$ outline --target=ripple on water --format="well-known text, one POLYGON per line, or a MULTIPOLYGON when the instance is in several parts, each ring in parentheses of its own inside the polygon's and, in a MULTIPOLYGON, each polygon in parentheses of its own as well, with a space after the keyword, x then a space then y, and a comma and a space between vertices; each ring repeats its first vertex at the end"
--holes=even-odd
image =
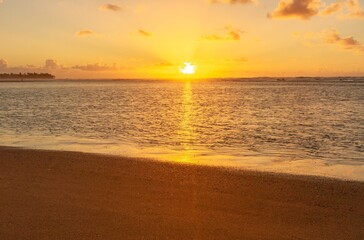
POLYGON ((211 81, 195 82, 121 81, 116 82, 96 81, 68 82, 0 83, 0 144, 30 147, 59 148, 120 154, 140 155, 157 158, 183 158, 197 159, 209 163, 238 166, 254 166, 259 168, 263 165, 275 169, 279 168, 278 163, 282 166, 297 166, 310 171, 318 166, 345 166, 347 173, 350 166, 356 166, 356 171, 364 166, 364 82, 360 80, 349 82, 342 82, 332 79, 319 82, 290 81, 284 82, 211 81), (303 161, 311 167, 302 167, 303 161))

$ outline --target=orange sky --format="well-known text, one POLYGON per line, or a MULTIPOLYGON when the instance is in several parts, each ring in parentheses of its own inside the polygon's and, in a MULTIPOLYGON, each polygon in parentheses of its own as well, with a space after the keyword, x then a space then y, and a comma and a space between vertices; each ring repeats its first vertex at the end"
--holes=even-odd
POLYGON ((194 78, 232 77, 283 76, 313 76, 364 75, 364 2, 359 0, 172 0, 145 1, 139 0, 116 0, 111 2, 96 0, 0 0, 0 72, 51 72, 59 78, 182 78, 180 68, 184 62, 191 62, 196 65, 197 70, 194 78))

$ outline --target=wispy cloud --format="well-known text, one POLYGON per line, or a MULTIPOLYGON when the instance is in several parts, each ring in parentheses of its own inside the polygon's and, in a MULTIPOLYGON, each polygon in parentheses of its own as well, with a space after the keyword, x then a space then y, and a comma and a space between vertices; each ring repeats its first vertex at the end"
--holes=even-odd
POLYGON ((169 67, 176 66, 172 63, 167 61, 163 62, 160 62, 154 65, 154 66, 159 67, 169 67))
POLYGON ((334 14, 342 10, 343 6, 346 3, 343 1, 338 2, 332 3, 325 8, 320 12, 320 14, 325 16, 334 14))
POLYGON ((325 43, 337 45, 346 50, 352 50, 364 52, 364 45, 357 40, 352 36, 342 37, 336 29, 331 29, 323 32, 322 35, 323 40, 325 43))
POLYGON ((360 19, 364 19, 364 10, 358 0, 340 0, 329 5, 324 9, 320 12, 320 15, 326 16, 331 15, 338 14, 336 13, 341 13, 339 16, 342 18, 347 19, 351 19, 355 18, 360 19))
POLYGON ((105 4, 99 7, 101 8, 98 9, 106 11, 112 11, 116 12, 118 11, 122 11, 122 7, 118 5, 114 4, 107 3, 109 4, 105 4))
POLYGON ((79 37, 92 35, 95 33, 93 31, 86 29, 85 30, 81 30, 76 33, 76 36, 81 36, 79 37))
POLYGON ((272 18, 297 18, 306 20, 309 19, 317 14, 321 5, 321 1, 319 0, 280 0, 278 6, 272 13, 268 13, 267 17, 272 18))
POLYGON ((364 19, 364 10, 361 5, 359 1, 360 0, 347 0, 348 7, 350 10, 349 14, 347 15, 350 17, 364 19))
POLYGON ((292 37, 302 40, 305 45, 312 46, 318 46, 322 44, 322 43, 327 44, 334 45, 344 50, 348 50, 360 52, 364 52, 364 44, 363 44, 352 36, 341 36, 341 34, 336 29, 332 28, 333 29, 329 29, 319 32, 310 32, 304 33, 296 32, 292 33, 292 37))
POLYGON ((98 63, 94 63, 96 64, 77 65, 76 65, 71 68, 86 71, 114 71, 122 69, 120 68, 115 64, 111 65, 102 65, 98 63))
POLYGON ((206 35, 202 36, 202 39, 207 40, 213 41, 218 40, 227 40, 222 36, 214 34, 210 34, 212 35, 206 35))
POLYGON ((0 59, 0 71, 10 73, 29 72, 42 72, 47 71, 64 70, 68 68, 65 68, 61 65, 57 61, 53 59, 46 59, 43 66, 28 65, 18 66, 9 66, 8 62, 4 59, 0 59))
POLYGON ((237 41, 241 39, 241 34, 245 33, 242 30, 233 28, 234 27, 226 27, 223 34, 216 34, 206 35, 202 36, 202 39, 206 40, 215 41, 223 41, 230 40, 237 41))
POLYGON ((139 36, 140 35, 146 37, 150 37, 153 35, 149 32, 141 29, 138 29, 139 36))
POLYGON ((235 4, 245 4, 254 3, 258 1, 256 0, 209 0, 210 3, 220 3, 235 4))
POLYGON ((57 76, 71 73, 90 72, 96 72, 94 73, 101 72, 99 73, 106 72, 115 72, 127 69, 126 67, 121 67, 115 63, 110 65, 97 63, 93 64, 83 64, 71 66, 64 66, 56 60, 52 59, 46 59, 43 65, 39 66, 32 65, 14 66, 9 66, 8 62, 4 59, 0 59, 0 72, 9 73, 16 73, 23 72, 21 73, 32 72, 37 72, 39 73, 44 72, 48 72, 56 75, 57 76))

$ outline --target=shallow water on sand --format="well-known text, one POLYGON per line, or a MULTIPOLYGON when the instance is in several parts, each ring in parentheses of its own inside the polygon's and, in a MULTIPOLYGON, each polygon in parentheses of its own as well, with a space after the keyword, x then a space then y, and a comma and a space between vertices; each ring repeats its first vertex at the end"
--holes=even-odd
POLYGON ((330 176, 364 180, 364 79, 324 79, 317 81, 310 79, 296 79, 285 81, 276 81, 272 78, 260 81, 230 80, 187 82, 159 81, 72 81, 0 83, 0 145, 50 149, 73 150, 152 158, 182 162, 239 167, 254 169, 330 176))

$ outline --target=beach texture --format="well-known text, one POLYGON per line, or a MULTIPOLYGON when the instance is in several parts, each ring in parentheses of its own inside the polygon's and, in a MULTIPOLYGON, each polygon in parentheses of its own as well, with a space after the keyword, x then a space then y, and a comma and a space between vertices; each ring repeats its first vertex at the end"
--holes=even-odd
POLYGON ((0 151, 0 240, 19 239, 206 239, 327 239, 364 240, 364 183, 330 179, 232 170, 202 166, 185 165, 82 153, 16 149, 3 147, 0 151))

